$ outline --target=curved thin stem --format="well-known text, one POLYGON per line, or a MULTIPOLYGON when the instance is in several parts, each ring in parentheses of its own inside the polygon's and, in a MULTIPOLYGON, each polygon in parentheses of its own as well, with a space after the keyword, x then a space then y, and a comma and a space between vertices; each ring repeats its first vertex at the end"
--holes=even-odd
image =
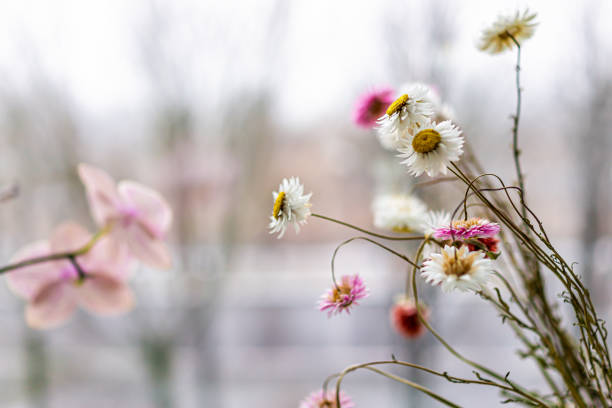
POLYGON ((76 270, 78 274, 78 282, 82 283, 83 281, 86 277, 86 275, 84 271, 76 259, 75 256, 68 256, 68 260, 69 260, 76 270))
MULTIPOLYGON (((337 396, 340 390, 339 385, 347 374, 358 369, 366 369, 388 377, 408 385, 413 386, 415 383, 398 376, 392 375, 382 370, 371 367, 379 365, 398 365, 413 368, 445 379, 452 383, 484 385, 498 388, 510 392, 517 393, 529 399, 533 402, 542 406, 548 406, 545 402, 533 397, 521 394, 516 388, 480 378, 474 379, 463 378, 449 375, 447 372, 440 372, 420 365, 394 359, 388 360, 376 361, 354 365, 348 367, 340 373, 330 376, 326 382, 337 377, 336 388, 337 396)), ((431 394, 418 387, 413 387, 426 393, 432 397, 446 404, 450 403, 450 406, 456 406, 456 405, 440 396, 431 394), (441 401, 438 397, 443 399, 441 401)))
POLYGON ((375 233, 356 226, 346 222, 342 221, 329 217, 314 213, 311 213, 312 216, 336 223, 361 232, 371 236, 387 240, 403 241, 416 240, 421 240, 425 238, 424 236, 414 236, 406 237, 388 236, 384 235, 375 233))
MULTIPOLYGON (((492 376, 498 380, 503 381, 509 385, 515 393, 519 394, 524 397, 541 405, 542 406, 549 406, 519 386, 510 381, 507 377, 502 375, 467 358, 458 352, 436 332, 422 315, 419 303, 418 292, 416 282, 416 274, 418 267, 414 266, 412 273, 412 285, 414 301, 417 306, 417 315, 422 324, 426 327, 447 350, 457 358, 467 364, 487 374, 492 376)), ((420 257, 424 247, 425 241, 418 248, 415 260, 418 263, 420 257)))
POLYGON ((406 256, 370 238, 361 236, 357 236, 346 240, 341 243, 336 247, 332 256, 331 263, 331 267, 332 279, 334 284, 338 289, 338 286, 335 275, 335 259, 339 250, 344 246, 356 240, 362 240, 367 241, 376 245, 383 249, 384 249, 412 265, 413 266, 418 266, 406 256))
POLYGON ((387 372, 373 367, 365 367, 369 370, 409 386, 415 389, 424 393, 430 397, 440 402, 449 407, 456 408, 462 408, 458 405, 441 396, 430 389, 425 387, 406 379, 387 372))
MULTIPOLYGON (((450 407, 455 408, 461 408, 461 406, 457 405, 425 387, 401 377, 395 375, 379 369, 369 366, 373 363, 367 363, 365 364, 361 364, 349 367, 340 374, 336 382, 336 406, 341 408, 340 393, 341 385, 344 378, 347 374, 361 368, 367 369, 376 373, 404 384, 424 393, 450 407)), ((377 364, 385 364, 385 362, 380 362, 377 364)), ((419 366, 415 366, 415 368, 424 368, 419 366)))

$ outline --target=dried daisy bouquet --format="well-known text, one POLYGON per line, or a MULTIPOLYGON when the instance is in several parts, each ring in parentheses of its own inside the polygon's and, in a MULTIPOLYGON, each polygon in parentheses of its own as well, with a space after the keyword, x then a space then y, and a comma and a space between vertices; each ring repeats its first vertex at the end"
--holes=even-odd
POLYGON ((274 201, 269 230, 282 236, 290 224, 297 230, 312 216, 356 230, 361 234, 339 244, 332 257, 331 288, 320 299, 320 309, 331 316, 348 312, 368 295, 368 289, 359 275, 335 276, 334 263, 339 248, 355 240, 363 240, 384 249, 408 264, 407 289, 392 309, 392 322, 399 333, 410 339, 428 331, 455 357, 472 368, 474 376, 465 378, 396 359, 355 364, 325 379, 322 388, 303 399, 300 408, 353 408, 355 403, 340 389, 347 375, 357 370, 368 370, 421 391, 446 406, 455 407, 459 405, 421 385, 388 371, 389 366, 411 367, 454 383, 479 385, 499 389, 501 402, 524 406, 551 407, 612 407, 612 373, 607 342, 607 331, 592 302, 590 295, 570 262, 561 255, 550 240, 542 222, 527 204, 518 143, 521 101, 520 74, 520 52, 522 43, 533 35, 535 28, 535 14, 526 11, 501 18, 483 33, 480 48, 488 53, 517 52, 516 79, 517 101, 512 130, 512 157, 516 171, 516 184, 509 183, 482 168, 461 131, 451 120, 453 114, 426 85, 408 84, 395 97, 392 89, 378 89, 364 96, 357 105, 354 120, 360 126, 374 128, 383 147, 396 152, 413 177, 425 174, 433 179, 417 183, 423 186, 440 182, 456 181, 464 185, 464 194, 446 211, 428 211, 426 205, 416 197, 405 194, 386 195, 376 199, 373 206, 375 226, 393 233, 388 235, 370 231, 340 220, 311 212, 310 196, 297 178, 284 179, 273 196, 274 201), (478 297, 500 313, 501 323, 508 324, 522 344, 519 353, 522 358, 533 360, 546 387, 534 389, 509 373, 494 369, 463 354, 434 329, 427 306, 418 299, 421 280, 448 292, 458 290, 478 297), (415 254, 406 254, 391 247, 393 241, 415 241, 419 244, 415 254), (546 289, 551 284, 563 286, 559 299, 549 296, 546 289), (560 302, 566 303, 573 316, 568 322, 561 319, 560 302))

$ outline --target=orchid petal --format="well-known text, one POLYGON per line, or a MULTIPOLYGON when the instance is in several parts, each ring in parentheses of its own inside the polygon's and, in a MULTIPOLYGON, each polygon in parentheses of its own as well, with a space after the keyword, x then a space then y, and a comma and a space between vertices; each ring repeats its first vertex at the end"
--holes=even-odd
POLYGON ((144 224, 149 231, 150 234, 157 238, 161 238, 165 235, 169 228, 172 220, 172 212, 170 206, 162 196, 157 192, 141 184, 131 181, 121 181, 118 186, 119 194, 123 200, 124 204, 136 211, 136 217, 140 223, 144 224))
POLYGON ((79 258, 79 262, 87 274, 103 275, 107 277, 122 280, 127 279, 134 263, 127 246, 111 236, 100 238, 88 253, 79 258))
POLYGON ((164 242, 151 238, 149 234, 144 229, 137 225, 133 225, 125 231, 123 236, 131 254, 145 264, 153 268, 160 269, 169 269, 171 266, 171 256, 168 248, 164 242))
POLYGON ((77 305, 74 293, 74 289, 69 283, 59 281, 46 286, 36 295, 28 305, 25 312, 27 324, 32 328, 41 329, 48 329, 56 327, 60 325, 70 318, 73 314, 77 305))
POLYGON ((132 292, 126 284, 119 280, 110 278, 106 276, 94 274, 86 279, 78 289, 77 294, 79 305, 91 312, 100 315, 117 315, 128 311, 133 307, 134 301, 132 292))
POLYGON ((104 226, 109 220, 116 216, 120 203, 120 198, 114 180, 104 171, 98 168, 82 163, 78 167, 78 174, 86 189, 88 200, 93 218, 99 226, 104 226))
MULTIPOLYGON (((60 279, 61 273, 61 268, 56 260, 35 264, 14 270, 7 273, 7 282, 10 289, 18 295, 29 300, 36 296, 42 288, 60 279)), ((49 243, 45 241, 39 241, 30 244, 18 251, 16 255, 12 258, 10 263, 15 263, 34 258, 49 255, 51 252, 49 243)))
POLYGON ((75 251, 86 245, 91 240, 91 234, 86 229, 74 222, 69 221, 59 225, 53 232, 50 240, 51 252, 56 253, 75 251))

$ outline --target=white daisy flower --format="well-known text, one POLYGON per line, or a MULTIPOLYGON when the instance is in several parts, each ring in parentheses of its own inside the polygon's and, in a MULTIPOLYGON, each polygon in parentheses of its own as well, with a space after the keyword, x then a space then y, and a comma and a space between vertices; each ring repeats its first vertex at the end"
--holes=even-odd
POLYGON ((426 213, 423 221, 422 228, 423 232, 427 235, 432 235, 436 229, 443 227, 448 227, 451 223, 451 214, 448 212, 443 210, 441 211, 435 211, 431 210, 426 213))
POLYGON ((427 282, 433 285, 441 285, 443 292, 449 292, 455 289, 466 292, 471 290, 477 291, 486 286, 487 281, 493 272, 493 262, 489 259, 485 257, 485 253, 481 251, 471 251, 465 246, 458 248, 446 245, 440 253, 431 254, 430 258, 424 262, 421 275, 427 282))
POLYGON ((274 205, 269 228, 271 234, 279 233, 278 238, 282 238, 289 223, 293 224, 297 234, 301 225, 305 224, 307 219, 311 214, 310 209, 311 205, 310 200, 312 193, 304 195, 304 186, 300 183, 299 178, 292 177, 288 179, 284 178, 279 186, 278 192, 273 192, 274 205))
POLYGON ((415 83, 406 86, 400 89, 401 96, 394 101, 387 109, 385 115, 378 119, 377 135, 383 147, 390 150, 394 150, 401 145, 401 140, 409 138, 411 130, 418 125, 428 121, 433 114, 433 105, 431 99, 431 91, 426 85, 419 83, 415 83))
POLYGON ((506 50, 510 50, 516 45, 512 39, 511 36, 520 44, 533 35, 537 24, 534 20, 536 17, 536 13, 532 13, 527 9, 522 13, 518 11, 513 15, 499 16, 492 26, 483 30, 478 48, 483 51, 493 54, 501 53, 506 50))
POLYGON ((418 176, 425 172, 432 177, 438 174, 446 174, 448 165, 452 162, 457 161, 463 152, 462 148, 464 141, 461 136, 461 131, 453 125, 451 121, 445 121, 436 124, 435 122, 427 122, 415 130, 416 134, 411 138, 409 142, 404 142, 402 146, 398 150, 400 153, 399 157, 406 159, 402 163, 407 165, 411 174, 418 176))
POLYGON ((427 209, 426 205, 419 199, 414 196, 406 194, 385 194, 377 197, 374 201, 372 207, 374 215, 374 224, 376 227, 400 233, 404 233, 420 231, 424 221, 427 209))
MULTIPOLYGON (((425 215, 421 228, 425 236, 432 236, 436 229, 446 226, 447 228, 451 222, 451 214, 446 211, 436 211, 430 210, 425 215)), ((430 258, 431 254, 435 252, 440 248, 437 244, 430 241, 423 247, 422 258, 425 259, 430 258)))

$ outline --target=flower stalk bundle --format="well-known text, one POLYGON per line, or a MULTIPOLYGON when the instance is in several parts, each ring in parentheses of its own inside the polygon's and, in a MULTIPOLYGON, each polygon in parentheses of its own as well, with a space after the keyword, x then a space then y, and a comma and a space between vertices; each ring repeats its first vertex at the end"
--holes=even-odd
POLYGON ((391 321, 397 332, 407 338, 415 338, 426 328, 455 357, 472 368, 475 377, 465 378, 396 359, 356 364, 328 377, 322 388, 303 401, 300 407, 353 407, 354 403, 341 389, 344 378, 353 371, 365 369, 404 384, 428 395, 445 406, 456 407, 460 405, 417 383, 387 371, 386 366, 410 367, 457 384, 472 384, 499 389, 502 402, 529 407, 612 407, 612 372, 605 323, 599 316, 589 293, 571 263, 564 258, 552 243, 542 222, 527 203, 518 142, 521 107, 520 54, 522 43, 533 35, 535 28, 535 14, 527 10, 510 16, 502 16, 483 33, 479 49, 493 54, 509 51, 517 52, 516 77, 517 105, 512 120, 512 156, 516 172, 517 185, 508 184, 498 176, 483 169, 461 131, 451 120, 434 92, 422 84, 404 85, 383 113, 379 94, 367 95, 357 104, 358 110, 355 116, 358 126, 372 124, 383 147, 397 152, 413 176, 428 175, 434 179, 416 184, 422 187, 440 182, 458 182, 464 185, 464 194, 450 212, 428 211, 424 203, 412 195, 395 193, 377 198, 373 206, 375 226, 388 231, 393 235, 381 234, 326 216, 311 212, 310 194, 305 195, 303 187, 296 178, 285 180, 274 194, 274 208, 270 224, 271 232, 283 234, 288 225, 301 226, 312 216, 356 230, 362 234, 340 243, 332 256, 332 286, 320 303, 320 309, 334 315, 349 311, 369 294, 364 282, 358 275, 336 277, 334 261, 339 249, 356 240, 363 240, 382 248, 406 262, 409 267, 406 289, 391 312, 391 321), (457 290, 477 295, 500 314, 502 323, 508 325, 522 344, 519 356, 535 362, 546 389, 533 389, 509 372, 501 372, 464 355, 433 328, 433 311, 419 300, 419 277, 446 292, 457 290), (561 299, 573 311, 573 323, 561 319, 557 300, 550 297, 546 290, 548 283, 556 280, 562 287, 561 299), (389 246, 387 242, 419 241, 417 252, 411 256, 389 246), (364 119, 364 112, 382 112, 375 124, 364 119), (369 110, 367 101, 376 101, 369 110))

